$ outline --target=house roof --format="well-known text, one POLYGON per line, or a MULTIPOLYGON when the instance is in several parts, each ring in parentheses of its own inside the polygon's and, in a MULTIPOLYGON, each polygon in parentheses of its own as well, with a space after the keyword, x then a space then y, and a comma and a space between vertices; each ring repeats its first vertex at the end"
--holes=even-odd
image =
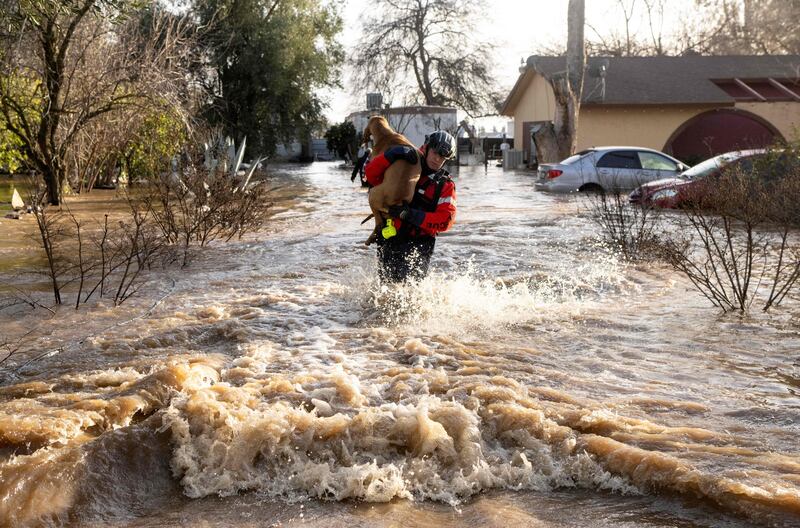
MULTIPOLYGON (((800 55, 765 56, 690 56, 666 57, 588 57, 582 99, 582 103, 612 105, 716 104, 733 105, 736 99, 714 82, 735 79, 787 79, 797 82, 800 78, 800 55)), ((531 72, 550 77, 565 70, 566 57, 540 56, 529 56, 525 67, 504 104, 502 113, 509 115, 533 76, 531 72)))

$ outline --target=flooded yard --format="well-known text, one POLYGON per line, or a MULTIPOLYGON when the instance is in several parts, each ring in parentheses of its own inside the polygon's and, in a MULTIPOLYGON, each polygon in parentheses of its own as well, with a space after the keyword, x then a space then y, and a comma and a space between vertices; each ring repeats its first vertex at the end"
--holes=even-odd
MULTIPOLYGON (((19 350, 0 365, 0 519, 1 525, 138 526, 356 526, 727 527, 800 525, 800 301, 796 296, 770 314, 723 315, 666 265, 621 263, 595 242, 595 231, 577 197, 535 193, 531 173, 464 167, 457 176, 458 212, 455 228, 439 237, 429 277, 393 290, 377 283, 374 249, 362 247, 369 228, 358 225, 368 211, 365 192, 332 162, 272 167, 276 207, 266 230, 243 241, 213 245, 187 268, 152 272, 146 288, 117 309, 104 302, 82 309, 0 311, 0 342, 21 344, 19 350)), ((0 220, 0 276, 25 288, 21 273, 35 266, 32 245, 16 233, 33 222, 0 220)), ((83 209, 102 208, 107 196, 93 192, 83 209)))

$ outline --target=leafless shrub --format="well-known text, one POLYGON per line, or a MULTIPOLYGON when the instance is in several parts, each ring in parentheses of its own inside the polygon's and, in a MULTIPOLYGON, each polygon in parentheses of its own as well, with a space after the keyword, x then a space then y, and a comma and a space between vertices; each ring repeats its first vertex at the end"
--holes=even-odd
POLYGON ((707 299, 725 311, 747 311, 757 298, 763 311, 781 303, 800 279, 800 239, 798 235, 800 188, 797 154, 790 149, 770 153, 747 170, 738 166, 724 172, 714 186, 706 186, 703 196, 696 196, 686 208, 679 222, 680 229, 662 243, 662 255, 673 268, 684 274, 707 299))
POLYGON ((10 339, 6 337, 0 339, 0 366, 23 347, 26 338, 35 331, 35 328, 23 334, 10 339))
POLYGON ((123 303, 144 284, 143 273, 156 263, 165 263, 168 253, 166 245, 148 210, 139 201, 128 199, 128 211, 121 213, 116 221, 109 221, 109 214, 105 214, 101 222, 91 219, 80 219, 66 205, 59 208, 46 206, 46 188, 40 183, 31 197, 32 207, 39 228, 38 239, 47 259, 46 275, 51 284, 55 303, 62 304, 64 292, 68 290, 75 295, 75 309, 86 303, 96 294, 100 297, 111 296, 115 306, 123 303))
POLYGON ((221 159, 201 165, 189 157, 181 172, 157 175, 150 180, 146 189, 141 189, 141 199, 166 241, 181 247, 183 256, 183 265, 188 264, 193 244, 202 247, 216 239, 228 241, 235 237, 241 238, 245 233, 256 230, 263 225, 270 207, 269 191, 263 181, 252 181, 251 175, 255 168, 243 180, 237 177, 237 162, 227 160, 224 153, 221 159), (228 170, 234 164, 234 170, 228 170))
POLYGON ((40 243, 47 259, 47 273, 53 292, 55 304, 61 304, 62 277, 64 273, 64 267, 57 250, 64 238, 64 231, 61 211, 57 209, 50 209, 46 208, 47 200, 47 189, 37 181, 33 181, 31 186, 30 203, 37 222, 40 243))
POLYGON ((48 311, 52 314, 56 313, 50 307, 46 306, 31 292, 26 291, 12 284, 5 282, 0 282, 0 286, 4 291, 8 292, 4 297, 0 298, 0 311, 24 305, 32 309, 41 308, 48 311))
POLYGON ((113 250, 112 255, 117 255, 117 259, 112 259, 110 263, 110 270, 119 271, 116 275, 117 286, 114 295, 114 302, 117 306, 137 292, 141 284, 141 274, 153 264, 164 247, 155 226, 151 225, 148 211, 136 207, 131 209, 130 222, 121 223, 118 230, 111 236, 113 250))
POLYGON ((165 174, 146 174, 145 184, 124 192, 127 208, 126 212, 105 214, 100 221, 75 215, 65 203, 57 207, 47 207, 48 190, 40 179, 31 180, 29 202, 37 221, 39 241, 47 260, 46 276, 51 285, 55 304, 62 304, 65 288, 73 295, 76 310, 95 296, 112 298, 115 305, 121 304, 140 289, 144 283, 145 272, 155 265, 167 266, 180 257, 184 266, 188 263, 192 247, 202 247, 215 239, 230 240, 263 226, 270 206, 266 184, 253 176, 258 166, 258 161, 245 173, 239 172, 244 146, 235 154, 217 152, 203 164, 187 161, 181 170, 165 174))
POLYGON ((599 191, 588 195, 588 213, 590 218, 600 229, 601 236, 604 242, 627 261, 635 261, 648 260, 655 258, 658 252, 658 215, 656 209, 633 206, 628 202, 628 194, 619 189, 608 191, 599 191))
POLYGON ((768 297, 763 308, 766 312, 771 306, 781 303, 800 278, 800 243, 797 230, 800 226, 800 170, 796 166, 786 177, 776 184, 772 194, 774 198, 774 203, 767 218, 776 226, 771 252, 774 256, 774 263, 767 271, 772 283, 768 297))

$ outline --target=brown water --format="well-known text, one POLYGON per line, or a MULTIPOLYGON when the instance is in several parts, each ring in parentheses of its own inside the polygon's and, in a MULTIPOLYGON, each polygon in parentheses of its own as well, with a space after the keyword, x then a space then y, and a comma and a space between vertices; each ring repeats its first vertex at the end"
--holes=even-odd
POLYGON ((593 242, 593 229, 574 198, 534 193, 529 174, 465 168, 457 179, 459 214, 455 228, 438 240, 433 272, 425 281, 392 291, 375 283, 374 252, 359 246, 369 230, 358 225, 367 211, 365 194, 331 163, 278 168, 273 178, 281 186, 276 213, 266 232, 244 242, 213 246, 187 270, 154 275, 146 291, 116 310, 102 303, 89 309, 0 313, 3 343, 30 332, 19 351, 0 366, 0 522, 5 526, 384 526, 687 527, 800 526, 800 302, 795 298, 771 315, 721 316, 683 279, 659 265, 629 266, 616 261, 593 242))

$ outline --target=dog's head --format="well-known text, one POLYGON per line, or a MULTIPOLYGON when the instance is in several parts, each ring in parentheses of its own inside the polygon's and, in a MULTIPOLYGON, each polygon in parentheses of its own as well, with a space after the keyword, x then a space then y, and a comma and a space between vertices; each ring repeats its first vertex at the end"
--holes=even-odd
POLYGON ((387 136, 391 135, 395 133, 389 124, 385 117, 377 115, 371 116, 364 131, 363 142, 366 143, 371 140, 376 143, 387 136))

